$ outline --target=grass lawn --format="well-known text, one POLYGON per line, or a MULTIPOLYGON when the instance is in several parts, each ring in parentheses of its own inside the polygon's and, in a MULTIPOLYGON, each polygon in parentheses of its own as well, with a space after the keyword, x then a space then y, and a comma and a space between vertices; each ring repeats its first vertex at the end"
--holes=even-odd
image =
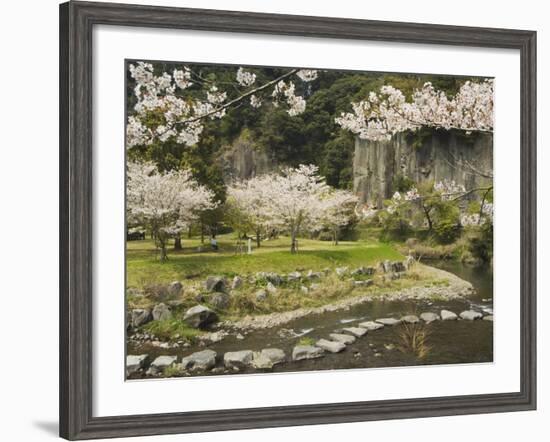
POLYGON ((256 248, 254 242, 252 255, 235 253, 236 237, 232 234, 218 235, 219 252, 211 251, 208 242, 201 246, 206 250, 199 253, 200 238, 183 239, 184 250, 179 251, 169 250, 167 262, 159 263, 153 240, 127 241, 127 287, 143 287, 149 284, 161 284, 179 280, 203 278, 212 274, 222 274, 230 276, 237 274, 242 275, 263 271, 285 273, 297 270, 319 270, 329 267, 345 266, 354 267, 371 265, 383 260, 400 260, 404 257, 389 245, 370 240, 343 242, 336 246, 330 242, 304 239, 299 239, 299 251, 295 254, 290 254, 290 238, 282 237, 275 240, 263 241, 260 248, 256 248))

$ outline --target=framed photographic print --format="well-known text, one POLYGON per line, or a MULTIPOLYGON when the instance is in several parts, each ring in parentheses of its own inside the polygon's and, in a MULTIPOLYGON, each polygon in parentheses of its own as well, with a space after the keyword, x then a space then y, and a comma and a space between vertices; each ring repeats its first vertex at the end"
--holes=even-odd
POLYGON ((536 407, 536 257, 535 32, 83 2, 67 2, 60 6, 60 435, 69 440, 526 410, 536 407))

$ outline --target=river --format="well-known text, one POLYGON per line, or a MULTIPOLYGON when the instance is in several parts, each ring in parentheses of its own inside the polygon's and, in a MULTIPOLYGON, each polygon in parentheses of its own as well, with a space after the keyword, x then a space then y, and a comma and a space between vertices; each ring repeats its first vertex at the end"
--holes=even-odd
MULTIPOLYGON (((493 358, 493 325, 492 321, 478 320, 474 321, 460 320, 456 321, 438 321, 418 327, 420 332, 427 332, 423 352, 413 351, 408 347, 413 337, 419 338, 411 329, 405 334, 403 326, 387 326, 382 329, 369 332, 366 337, 359 338, 342 352, 335 354, 326 353, 323 358, 291 362, 277 365, 270 371, 279 372, 353 368, 388 367, 422 365, 492 362, 493 358)), ((443 309, 459 313, 465 310, 477 310, 487 315, 493 313, 493 296, 492 273, 490 268, 474 268, 455 261, 430 261, 425 264, 448 271, 472 283, 477 293, 466 300, 442 301, 374 301, 355 306, 349 309, 301 318, 279 327, 252 331, 241 340, 232 335, 219 342, 207 346, 221 355, 228 351, 249 350, 257 351, 266 348, 281 348, 289 356, 294 346, 304 336, 314 339, 329 338, 329 334, 342 328, 356 325, 361 322, 384 317, 395 317, 426 312, 438 313, 443 309)), ((146 349, 151 358, 161 354, 176 354, 183 357, 202 348, 195 347, 180 350, 146 349)), ((243 369, 240 373, 256 372, 251 368, 243 369)), ((135 354, 145 349, 128 348, 135 354)))

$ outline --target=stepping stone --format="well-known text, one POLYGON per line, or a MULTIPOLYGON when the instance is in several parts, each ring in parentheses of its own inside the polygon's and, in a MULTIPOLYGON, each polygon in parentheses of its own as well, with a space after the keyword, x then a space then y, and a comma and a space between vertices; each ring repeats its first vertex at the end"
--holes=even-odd
POLYGON ((401 322, 409 323, 412 324, 417 323, 421 320, 415 315, 407 315, 400 318, 401 322))
POLYGON ((251 364, 254 355, 251 350, 243 350, 239 351, 233 352, 228 352, 224 354, 224 359, 223 357, 224 364, 226 368, 232 368, 234 367, 243 368, 251 364))
POLYGON ((460 313, 460 317, 465 320, 469 320, 473 321, 474 320, 480 319, 484 316, 480 313, 472 310, 467 310, 469 311, 462 311, 464 312, 460 313))
POLYGON ((441 319, 444 321, 453 320, 457 320, 458 318, 458 316, 453 312, 446 310, 441 310, 441 319))
POLYGON ((306 346, 299 345, 294 347, 292 354, 292 360, 296 361, 308 359, 313 359, 321 357, 324 355, 324 351, 322 348, 313 346, 306 345, 306 346))
POLYGON ((151 367, 161 370, 175 363, 178 357, 174 356, 159 356, 152 362, 151 367))
POLYGON ((429 323, 440 320, 440 316, 438 314, 430 312, 425 312, 421 314, 420 317, 424 322, 429 323))
POLYGON ((252 362, 252 367, 259 369, 271 369, 275 365, 283 362, 286 360, 286 356, 283 350, 275 348, 268 348, 254 353, 254 358, 252 362))
POLYGON ((367 334, 368 330, 364 328, 358 327, 348 327, 341 330, 346 334, 350 334, 356 337, 361 337, 367 334))
POLYGON ((214 367, 216 362, 216 352, 212 350, 208 349, 199 352, 193 353, 186 357, 182 358, 182 368, 185 369, 202 370, 206 370, 210 369, 214 367))
POLYGON ((347 334, 343 334, 333 333, 329 335, 329 336, 332 341, 335 341, 340 342, 346 345, 348 345, 354 343, 356 339, 355 337, 347 334))
POLYGON ((332 353, 336 353, 340 352, 344 350, 346 346, 345 344, 341 342, 331 341, 325 339, 321 339, 316 342, 315 346, 322 348, 322 349, 332 353))
POLYGON ((488 321, 489 321, 493 322, 493 315, 486 315, 488 316, 484 316, 483 319, 483 320, 488 321))
POLYGON ((377 322, 384 325, 391 326, 398 324, 402 321, 399 320, 394 318, 380 318, 375 320, 377 322))
POLYGON ((359 327, 367 329, 368 331, 372 331, 380 329, 384 327, 384 324, 372 321, 366 321, 368 322, 363 322, 359 324, 358 323, 359 327))
POLYGON ((126 360, 126 375, 129 376, 135 373, 140 369, 144 367, 148 358, 148 355, 145 354, 141 355, 127 355, 126 360))

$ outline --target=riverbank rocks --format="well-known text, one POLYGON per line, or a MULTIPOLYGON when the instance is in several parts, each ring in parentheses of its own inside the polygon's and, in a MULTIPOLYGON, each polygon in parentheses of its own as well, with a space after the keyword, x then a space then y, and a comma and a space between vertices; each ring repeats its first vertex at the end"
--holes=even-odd
POLYGON ((480 319, 484 316, 480 313, 472 310, 467 310, 469 311, 464 311, 460 313, 460 317, 465 320, 469 320, 473 321, 474 320, 480 319))
POLYGON ((488 316, 484 316, 483 319, 483 320, 488 321, 489 321, 493 322, 493 315, 486 315, 488 316))
POLYGON ((432 322, 440 320, 440 316, 438 314, 431 312, 423 312, 425 313, 421 313, 420 318, 425 322, 428 324, 432 322))
POLYGON ((405 269, 408 270, 417 262, 413 256, 409 255, 409 257, 408 255, 403 263, 405 269))
POLYGON ((407 269, 406 268, 402 261, 396 261, 391 263, 391 268, 393 272, 397 272, 398 273, 403 272, 407 269))
POLYGON ((197 306, 190 308, 185 314, 183 318, 184 322, 190 326, 196 328, 205 328, 218 320, 217 314, 212 310, 205 306, 201 305, 197 305, 197 306))
POLYGON ((177 357, 175 356, 170 356, 165 355, 161 356, 158 356, 151 364, 147 372, 148 375, 152 375, 154 376, 159 374, 165 369, 170 366, 176 363, 177 357))
POLYGON ((205 285, 205 289, 210 292, 224 292, 226 289, 226 281, 224 277, 220 276, 208 276, 204 284, 205 285))
POLYGON ((379 270, 384 273, 388 273, 392 271, 392 268, 391 263, 389 260, 385 260, 385 261, 379 263, 378 266, 379 270))
POLYGON ((192 370, 208 370, 214 367, 216 363, 216 352, 212 350, 209 349, 194 353, 186 357, 182 358, 181 364, 183 369, 192 370))
POLYGON ((401 321, 397 319, 393 318, 380 318, 375 320, 377 321, 375 322, 382 324, 386 326, 393 326, 400 323, 401 321))
POLYGON ((442 321, 457 320, 458 318, 458 316, 453 312, 446 310, 441 310, 441 313, 440 313, 442 321))
POLYGON ((231 288, 232 290, 236 290, 242 287, 243 283, 243 279, 241 277, 237 276, 235 276, 232 281, 231 284, 231 288))
POLYGON ((344 343, 336 341, 331 341, 324 339, 320 339, 315 343, 315 347, 316 346, 331 353, 336 353, 340 352, 344 350, 346 346, 344 343))
POLYGON ((316 280, 320 279, 323 275, 323 273, 319 272, 314 272, 311 270, 309 270, 306 275, 306 279, 307 278, 311 280, 316 280))
POLYGON ((402 317, 401 317, 400 321, 402 322, 412 324, 417 323, 421 320, 415 315, 406 315, 402 317))
POLYGON ((263 349, 259 352, 254 353, 254 357, 252 361, 252 366, 257 369, 271 369, 275 365, 282 363, 286 360, 286 356, 283 350, 276 348, 267 348, 263 349))
POLYGON ((223 358, 224 364, 226 368, 237 368, 241 369, 251 364, 254 356, 254 353, 250 350, 240 350, 242 351, 229 352, 225 353, 223 358))
POLYGON ((286 278, 288 282, 292 282, 300 280, 302 276, 300 272, 296 271, 294 272, 288 273, 286 278))
POLYGON ((129 376, 135 373, 144 367, 148 359, 148 355, 143 354, 141 355, 127 355, 126 360, 126 375, 129 376))
POLYGON ((224 293, 216 293, 210 298, 209 302, 212 307, 218 310, 224 310, 228 308, 230 304, 230 297, 228 294, 224 293))
POLYGON ((152 317, 151 313, 149 309, 133 309, 131 315, 131 322, 134 328, 135 327, 139 327, 151 321, 152 317))
POLYGON ((306 286, 302 285, 300 288, 300 289, 302 293, 307 295, 309 292, 309 288, 306 286))
POLYGON ((181 282, 179 281, 174 281, 169 284, 167 289, 168 293, 171 297, 177 297, 181 295, 183 290, 183 286, 181 282))
POLYGON ((323 356, 324 352, 323 348, 313 346, 305 345, 299 345, 294 347, 292 354, 292 359, 295 361, 318 358, 323 356))
POLYGON ((277 291, 277 289, 273 283, 272 282, 268 282, 266 288, 267 292, 274 295, 277 291))
POLYGON ((341 277, 345 275, 349 272, 349 268, 347 267, 337 267, 335 270, 336 275, 340 277, 341 277))
POLYGON ((361 280, 353 281, 353 285, 356 287, 368 287, 373 285, 374 284, 373 280, 369 279, 367 280, 361 280))
POLYGON ((257 291, 255 295, 256 301, 257 301, 261 302, 267 299, 268 295, 267 291, 265 289, 261 289, 257 291))
POLYGON ((162 321, 167 320, 172 318, 172 313, 170 308, 166 305, 162 303, 160 303, 155 306, 152 311, 152 316, 154 320, 158 321, 162 321))
POLYGON ((384 327, 384 324, 372 321, 365 321, 367 322, 358 323, 359 327, 366 329, 369 331, 372 331, 380 329, 384 327))
POLYGON ((347 327, 342 329, 342 333, 343 332, 347 334, 350 334, 356 337, 361 337, 368 333, 367 329, 359 327, 347 327))
POLYGON ((282 284, 283 283, 283 279, 279 274, 272 272, 258 272, 256 275, 256 281, 262 280, 262 279, 267 281, 268 283, 272 283, 273 285, 278 286, 282 284))
POLYGON ((356 337, 348 334, 331 333, 329 336, 332 341, 335 341, 340 342, 346 345, 348 345, 352 344, 356 341, 356 337))

